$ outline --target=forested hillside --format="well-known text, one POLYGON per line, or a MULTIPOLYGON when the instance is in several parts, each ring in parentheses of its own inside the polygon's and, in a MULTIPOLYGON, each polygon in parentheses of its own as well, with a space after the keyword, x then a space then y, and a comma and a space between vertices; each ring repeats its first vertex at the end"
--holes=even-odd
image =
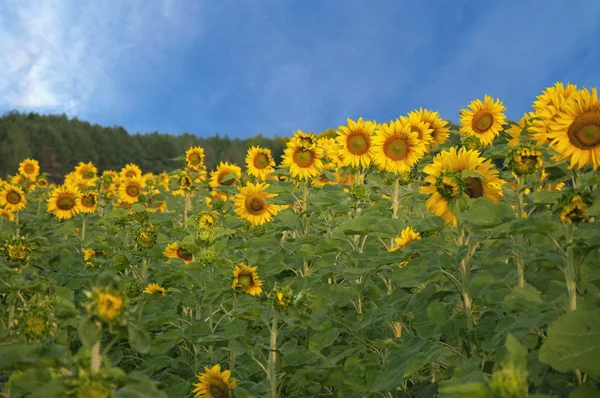
MULTIPOLYGON (((268 138, 261 135, 246 139, 231 138, 226 135, 216 135, 209 137, 200 137, 187 133, 179 135, 163 134, 156 132, 144 134, 129 134, 122 126, 106 127, 62 115, 40 115, 36 113, 21 113, 12 111, 0 117, 0 177, 14 174, 20 161, 26 158, 33 158, 39 161, 42 170, 48 174, 51 181, 58 181, 80 161, 88 162, 92 161, 100 171, 108 169, 119 169, 127 163, 136 163, 146 172, 158 173, 175 169, 180 165, 170 159, 183 155, 189 147, 199 145, 205 149, 207 169, 211 170, 221 161, 230 161, 243 167, 247 149, 251 146, 256 145, 270 149, 279 165, 287 137, 268 138)), ((334 130, 325 130, 321 134, 334 133, 334 130)))

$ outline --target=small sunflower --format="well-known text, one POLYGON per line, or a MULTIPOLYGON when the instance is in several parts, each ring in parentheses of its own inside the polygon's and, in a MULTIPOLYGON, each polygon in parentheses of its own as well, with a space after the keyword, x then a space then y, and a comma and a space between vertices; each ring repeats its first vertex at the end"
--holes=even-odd
POLYGON ((431 195, 426 202, 427 210, 443 218, 448 223, 456 226, 456 218, 449 209, 449 201, 454 200, 464 193, 471 198, 483 197, 497 204, 503 194, 501 186, 504 182, 498 176, 498 171, 494 169, 491 161, 480 157, 479 152, 462 148, 458 150, 454 147, 447 151, 443 151, 434 157, 433 163, 426 166, 423 171, 428 175, 423 181, 429 184, 420 188, 420 192, 431 195), (469 177, 465 178, 460 174, 464 171, 473 171, 481 175, 481 177, 469 177))
POLYGON ((144 293, 150 294, 154 294, 155 293, 160 294, 164 296, 166 295, 166 293, 165 289, 161 287, 157 284, 148 284, 144 291, 144 293))
POLYGON ((186 152, 186 159, 187 167, 194 171, 199 170, 203 165, 205 156, 204 149, 198 145, 194 147, 190 147, 186 152))
POLYGON ((124 309, 123 304, 124 299, 120 295, 116 294, 106 291, 98 291, 97 296, 95 308, 95 313, 97 317, 104 321, 109 323, 117 319, 120 314, 124 309))
POLYGON ((262 292, 262 282, 259 278, 257 272, 257 267, 249 267, 242 262, 233 270, 233 277, 232 290, 238 290, 253 296, 260 295, 262 292))
POLYGON ((543 166, 542 152, 539 148, 531 144, 520 144, 509 151, 507 158, 507 167, 511 170, 518 176, 531 175, 543 166))
POLYGON ((409 126, 409 131, 418 133, 418 139, 424 143, 427 153, 433 142, 433 130, 430 126, 430 124, 423 121, 421 117, 421 113, 413 111, 408 114, 408 116, 400 116, 399 119, 403 126, 409 126))
POLYGON ((262 225, 271 221, 273 217, 280 211, 280 206, 268 203, 267 199, 277 196, 276 194, 265 192, 264 191, 270 184, 260 183, 255 184, 248 182, 246 186, 239 188, 240 192, 234 198, 235 210, 238 216, 249 221, 253 226, 262 225))
POLYGON ((177 242, 175 242, 168 245, 166 249, 163 251, 163 255, 168 258, 178 259, 182 259, 186 265, 187 264, 193 261, 193 256, 190 251, 180 247, 177 242))
POLYGON ((336 139, 340 146, 340 152, 343 162, 343 166, 349 166, 366 168, 370 165, 372 152, 371 146, 372 136, 376 128, 376 124, 371 121, 365 121, 360 117, 356 122, 347 118, 347 126, 339 126, 338 135, 336 139))
POLYGON ((119 174, 122 180, 123 179, 138 178, 142 178, 142 172, 138 165, 131 163, 126 165, 126 166, 122 168, 119 174))
POLYGON ((402 230, 400 236, 394 239, 394 243, 396 244, 391 248, 387 251, 392 252, 397 250, 403 248, 410 243, 421 239, 421 235, 409 226, 402 230))
POLYGON ((231 186, 235 184, 240 180, 241 176, 241 168, 235 164, 231 164, 228 162, 220 162, 216 169, 210 173, 210 178, 209 185, 213 188, 223 186, 231 186))
POLYGON ((592 88, 591 92, 584 88, 564 101, 562 109, 556 117, 554 121, 550 123, 548 137, 551 141, 550 146, 560 154, 561 159, 570 159, 570 168, 580 169, 590 164, 595 172, 600 164, 600 102, 596 88, 592 88))
POLYGON ((79 162, 79 164, 74 168, 75 173, 79 174, 82 178, 86 179, 95 180, 97 177, 97 173, 98 171, 96 167, 92 162, 85 163, 83 162, 79 162))
POLYGON ((84 190, 94 186, 94 179, 86 178, 80 174, 75 172, 71 172, 65 176, 65 180, 64 184, 80 190, 84 190))
POLYGON ((491 97, 485 94, 484 101, 478 100, 472 101, 469 106, 470 109, 462 109, 460 120, 461 125, 460 132, 466 135, 474 135, 480 138, 484 146, 490 146, 494 139, 500 132, 505 121, 505 116, 502 112, 507 110, 499 99, 495 100, 491 97))
POLYGON ((0 218, 2 218, 6 219, 10 221, 14 221, 15 217, 13 212, 7 209, 1 208, 0 209, 0 218))
POLYGON ((381 124, 377 130, 372 140, 373 144, 372 150, 373 156, 373 161, 382 170, 396 174, 408 172, 419 160, 424 154, 426 150, 426 146, 424 141, 418 138, 418 132, 411 130, 411 125, 400 122, 400 119, 386 124, 381 124))
POLYGON ((32 182, 35 181, 40 172, 40 168, 39 163, 37 160, 27 158, 27 159, 23 160, 19 165, 18 172, 32 182))
POLYGON ((44 177, 39 177, 36 181, 36 186, 39 188, 44 188, 48 187, 48 180, 44 177))
POLYGON ((324 167, 323 160, 324 152, 322 148, 316 146, 308 147, 293 141, 289 141, 282 157, 282 167, 289 167, 291 177, 302 180, 318 176, 322 171, 324 167))
POLYGON ((248 149, 245 160, 248 173, 260 180, 264 180, 274 171, 275 161, 269 149, 253 146, 248 149))
POLYGON ((514 147, 518 145, 522 140, 522 133, 525 128, 531 124, 531 122, 536 116, 534 112, 526 112, 523 116, 518 123, 511 123, 510 127, 504 131, 512 138, 508 142, 508 146, 514 147))
POLYGON ((53 214, 60 219, 71 219, 77 212, 77 204, 80 194, 79 189, 72 187, 63 185, 54 189, 47 201, 47 211, 53 214))
POLYGON ((119 199, 124 203, 128 204, 132 204, 138 201, 141 194, 146 185, 142 177, 136 177, 134 178, 129 178, 121 182, 119 186, 119 199))
POLYGON ((425 109, 420 108, 419 111, 413 111, 414 113, 418 113, 420 118, 422 122, 426 123, 431 130, 432 141, 430 143, 432 147, 444 144, 448 139, 450 135, 450 128, 447 126, 448 122, 440 117, 439 113, 425 109))
POLYGON ((231 373, 228 369, 222 372, 219 363, 210 369, 208 367, 204 367, 205 372, 197 375, 199 382, 194 384, 194 388, 195 398, 227 398, 231 397, 231 390, 236 387, 236 382, 233 378, 230 382, 229 380, 231 373))
POLYGON ((98 203, 98 194, 94 192, 82 192, 79 197, 77 204, 77 213, 95 213, 98 203))
POLYGON ((588 221, 589 216, 587 216, 586 212, 593 203, 593 198, 591 194, 583 189, 570 189, 564 192, 557 206, 559 214, 561 220, 567 224, 576 224, 588 221))
POLYGON ((198 215, 197 219, 198 225, 202 228, 213 228, 216 224, 216 220, 214 216, 209 212, 202 212, 202 213, 198 215))
POLYGON ((83 251, 84 257, 84 261, 88 262, 88 261, 96 256, 96 253, 94 249, 88 248, 83 251))
POLYGON ((193 189, 194 188, 194 184, 192 180, 189 175, 185 174, 184 174, 179 177, 179 186, 180 190, 185 191, 189 191, 193 189))
POLYGON ((10 184, 6 184, 0 192, 0 206, 12 212, 17 212, 21 210, 26 207, 27 203, 24 191, 20 187, 10 184))
POLYGON ((27 177, 21 174, 14 175, 16 176, 11 177, 10 182, 11 184, 21 186, 25 185, 28 181, 27 177))

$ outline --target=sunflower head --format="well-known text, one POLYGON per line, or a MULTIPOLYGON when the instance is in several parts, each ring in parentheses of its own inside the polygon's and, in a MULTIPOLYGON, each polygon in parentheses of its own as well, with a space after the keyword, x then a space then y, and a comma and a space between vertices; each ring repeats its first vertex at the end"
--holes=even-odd
POLYGON ((528 372, 524 369, 510 364, 498 369, 493 372, 490 380, 489 385, 495 397, 526 397, 528 394, 528 380, 527 382, 528 372))
POLYGON ((269 295, 273 305, 273 307, 281 311, 287 309, 293 300, 293 290, 289 287, 284 287, 276 285, 273 289, 269 295))
POLYGON ((210 179, 209 184, 212 188, 221 187, 233 186, 240 180, 241 176, 241 168, 237 165, 226 162, 220 162, 216 169, 210 173, 210 179))
POLYGON ((269 199, 278 195, 264 191, 269 187, 269 184, 248 182, 244 187, 239 188, 239 192, 234 198, 235 210, 239 217, 249 221, 254 226, 262 225, 271 221, 276 214, 280 211, 280 206, 269 203, 269 199))
POLYGON ((10 221, 14 221, 15 217, 13 212, 7 209, 0 208, 0 218, 2 218, 6 219, 10 221))
POLYGON ((135 177, 133 178, 129 178, 122 181, 119 186, 119 198, 122 203, 131 204, 135 203, 139 201, 140 197, 144 192, 144 189, 146 186, 144 179, 141 177, 135 177))
POLYGON ((40 168, 39 163, 37 160, 27 158, 27 159, 23 160, 19 165, 18 172, 28 180, 31 181, 35 181, 40 172, 40 168))
POLYGON ((324 165, 322 160, 324 156, 324 150, 316 145, 309 147, 292 140, 287 145, 287 146, 282 157, 282 166, 290 168, 290 177, 301 180, 310 179, 317 176, 322 172, 324 165))
POLYGON ((186 159, 187 167, 193 170, 197 170, 201 168, 204 163, 205 154, 203 148, 199 146, 189 148, 186 152, 186 159))
POLYGON ((136 247, 141 250, 152 248, 156 244, 157 240, 157 236, 156 229, 154 225, 150 224, 150 225, 142 227, 136 232, 135 239, 136 247))
POLYGON ((97 175, 97 169, 93 164, 92 162, 86 163, 82 162, 78 162, 80 163, 74 169, 75 173, 79 174, 82 178, 87 179, 92 179, 90 180, 96 179, 97 175))
POLYGON ((163 251, 163 255, 168 258, 173 259, 181 259, 187 264, 193 261, 193 255, 190 251, 179 246, 177 242, 173 242, 167 246, 167 248, 163 251))
POLYGON ((262 294, 262 282, 259 278, 257 272, 257 267, 249 267, 242 262, 233 270, 233 278, 232 289, 238 292, 248 294, 253 296, 262 294))
POLYGON ((300 130, 298 130, 290 141, 297 144, 308 148, 312 148, 316 146, 317 144, 317 139, 314 133, 305 133, 300 130))
POLYGON ((98 319, 110 325, 119 325, 127 321, 125 316, 127 307, 126 297, 112 288, 95 288, 90 292, 86 292, 86 294, 90 300, 89 308, 92 314, 98 319))
POLYGON ((269 149, 252 146, 248 151, 245 160, 248 173, 260 180, 265 180, 271 172, 273 172, 275 165, 275 161, 269 149))
POLYGON ((111 395, 111 388, 107 385, 106 381, 88 379, 81 381, 77 387, 77 398, 109 398, 111 395))
POLYGON ((189 175, 185 174, 183 174, 179 179, 179 187, 180 189, 185 191, 192 190, 193 188, 193 182, 189 175))
POLYGON ((461 110, 460 124, 461 122, 460 132, 466 135, 474 135, 479 138, 484 146, 489 146, 497 135, 499 134, 505 121, 505 116, 502 112, 506 109, 499 99, 494 100, 491 96, 485 95, 483 103, 481 100, 475 100, 470 103, 469 108, 461 110))
POLYGON ((95 213, 98 203, 98 195, 96 192, 89 191, 81 193, 77 205, 77 212, 82 213, 95 213))
POLYGON ((38 179, 36 181, 36 186, 39 188, 44 188, 48 187, 48 180, 44 177, 38 177, 38 179))
POLYGON ((509 152, 507 158, 507 165, 509 169, 519 176, 529 175, 534 173, 541 168, 543 163, 542 152, 539 148, 531 144, 520 144, 512 148, 509 152))
POLYGON ((35 247, 34 243, 21 236, 22 237, 14 237, 9 239, 5 241, 3 248, 4 254, 7 259, 12 262, 27 263, 30 259, 30 254, 35 247))
POLYGON ((140 168, 136 165, 132 163, 130 163, 121 169, 120 174, 121 179, 126 180, 124 179, 137 178, 142 178, 142 172, 140 168))
POLYGON ((444 144, 448 140, 450 133, 450 129, 448 126, 448 122, 440 117, 439 113, 425 109, 420 108, 419 111, 414 111, 410 113, 417 113, 419 117, 422 122, 426 123, 428 128, 431 129, 431 141, 430 146, 436 146, 444 144))
POLYGON ((231 390, 236 387, 236 381, 233 379, 230 380, 231 372, 227 370, 221 372, 221 368, 219 363, 211 368, 204 367, 204 373, 198 373, 197 377, 199 382, 194 384, 194 392, 196 398, 227 398, 231 397, 231 390))
POLYGON ((19 187, 15 185, 9 184, 5 184, 3 188, 0 191, 0 207, 5 207, 3 208, 12 212, 17 212, 25 208, 27 204, 27 202, 24 191, 19 187))
POLYGON ((473 150, 480 151, 483 147, 482 143, 478 136, 470 135, 468 136, 464 136, 461 138, 461 142, 462 146, 468 150, 473 150))
POLYGON ((156 284, 148 284, 144 291, 144 293, 151 294, 160 294, 163 296, 167 295, 165 289, 159 286, 159 285, 155 283, 156 284))
POLYGON ((376 128, 376 124, 371 121, 365 121, 360 117, 356 122, 347 118, 347 126, 339 126, 338 133, 336 140, 340 146, 340 153, 344 166, 362 167, 366 168, 370 165, 372 152, 372 135, 376 128))
POLYGON ((570 189, 564 192, 557 206, 557 210, 562 221, 567 224, 576 224, 588 221, 589 216, 587 216, 586 212, 593 203, 593 198, 590 192, 588 192, 582 189, 570 189))
POLYGON ((466 183, 461 177, 459 172, 451 170, 442 172, 436 179, 435 186, 437 191, 444 199, 448 200, 457 198, 465 191, 466 187, 466 183))
POLYGON ((422 157, 427 149, 427 146, 431 141, 430 129, 422 122, 414 122, 418 129, 413 131, 408 117, 385 124, 380 124, 373 138, 372 156, 373 162, 377 164, 380 169, 392 173, 397 174, 409 171, 422 157), (427 133, 428 140, 423 140, 419 138, 419 131, 427 133))
POLYGON ((77 206, 80 195, 80 191, 74 187, 64 185, 54 189, 47 201, 47 210, 58 218, 61 219, 71 219, 77 212, 77 206))

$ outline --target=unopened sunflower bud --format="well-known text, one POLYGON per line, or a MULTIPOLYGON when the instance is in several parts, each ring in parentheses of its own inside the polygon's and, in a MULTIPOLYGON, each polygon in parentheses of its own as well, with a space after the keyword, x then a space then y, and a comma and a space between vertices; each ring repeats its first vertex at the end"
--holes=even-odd
POLYGON ((469 150, 481 150, 483 146, 479 138, 473 135, 468 135, 470 136, 465 136, 462 140, 462 146, 469 150))

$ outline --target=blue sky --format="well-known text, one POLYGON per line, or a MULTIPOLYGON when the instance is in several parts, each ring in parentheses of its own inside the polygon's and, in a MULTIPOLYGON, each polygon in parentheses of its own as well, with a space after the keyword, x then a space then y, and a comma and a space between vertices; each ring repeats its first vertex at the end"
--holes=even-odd
POLYGON ((1 0, 0 5, 0 114, 10 109, 31 110, 43 113, 63 113, 99 124, 124 126, 129 132, 157 131, 176 134, 187 132, 203 136, 219 133, 235 137, 286 135, 298 129, 317 132, 344 124, 347 117, 388 121, 419 107, 437 110, 445 118, 458 122, 458 111, 472 100, 488 94, 504 101, 509 118, 518 119, 544 87, 558 81, 569 81, 582 86, 598 86, 600 75, 600 0, 554 0, 490 1, 444 0, 126 0, 81 1, 77 0, 1 0))

